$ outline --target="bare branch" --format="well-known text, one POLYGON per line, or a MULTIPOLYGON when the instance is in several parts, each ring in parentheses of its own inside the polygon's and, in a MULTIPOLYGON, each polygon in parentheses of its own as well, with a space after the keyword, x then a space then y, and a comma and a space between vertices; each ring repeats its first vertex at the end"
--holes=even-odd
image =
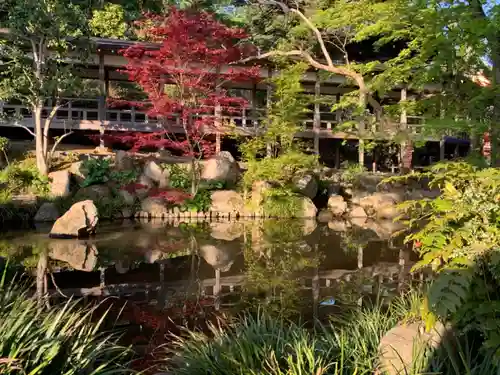
POLYGON ((46 160, 50 160, 48 158, 49 154, 48 149, 48 143, 49 131, 52 124, 54 118, 57 112, 60 107, 57 103, 52 109, 45 121, 44 123, 43 134, 43 151, 42 151, 46 160))
POLYGON ((55 138, 55 141, 50 153, 47 154, 46 159, 47 163, 49 163, 50 162, 55 151, 57 147, 61 142, 63 139, 70 135, 74 133, 73 131, 70 131, 66 133, 59 137, 55 138))
POLYGON ((16 120, 13 125, 13 126, 22 128, 29 132, 34 138, 36 138, 36 134, 26 126, 19 124, 16 120))
POLYGON ((333 66, 333 62, 324 42, 323 37, 319 29, 297 8, 290 8, 284 3, 272 0, 259 0, 259 3, 274 5, 278 6, 282 9, 284 13, 293 13, 297 15, 309 28, 315 35, 318 42, 320 46, 325 59, 326 59, 328 66, 333 66))

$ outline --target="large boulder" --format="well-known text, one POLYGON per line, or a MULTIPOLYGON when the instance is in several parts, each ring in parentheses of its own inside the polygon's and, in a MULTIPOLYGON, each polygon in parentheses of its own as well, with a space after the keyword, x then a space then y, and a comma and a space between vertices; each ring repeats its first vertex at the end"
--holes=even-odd
POLYGON ((76 194, 77 199, 88 199, 98 201, 105 199, 110 199, 112 196, 112 191, 108 186, 103 184, 93 185, 81 188, 80 188, 76 194))
POLYGON ((169 209, 167 203, 164 198, 158 197, 149 197, 141 202, 141 211, 148 213, 151 217, 156 218, 161 218, 168 215, 169 209))
POLYGON ((245 208, 243 197, 238 193, 234 191, 230 190, 220 190, 216 191, 212 191, 211 198, 212 201, 210 211, 213 212, 223 214, 229 214, 233 215, 238 214, 241 216, 243 215, 245 208))
POLYGON ((293 182, 294 186, 294 191, 303 195, 311 199, 312 199, 317 195, 318 191, 318 183, 316 177, 312 175, 306 175, 294 178, 292 182, 293 182))
POLYGON ((382 338, 379 345, 379 369, 382 373, 390 375, 399 375, 411 373, 414 359, 425 354, 426 349, 432 348, 437 349, 452 334, 450 327, 446 326, 441 323, 436 324, 436 326, 427 333, 423 324, 419 322, 406 324, 402 323, 388 331, 382 338))
POLYGON ((303 197, 299 197, 299 198, 301 202, 302 210, 297 216, 299 218, 316 218, 318 212, 317 208, 311 199, 305 196, 301 196, 303 197))
POLYGON ((358 204, 365 210, 365 212, 371 216, 374 216, 382 218, 392 219, 398 215, 398 212, 396 208, 397 204, 402 201, 402 197, 397 193, 383 192, 377 192, 360 199, 358 204))
POLYGON ((367 215, 363 207, 359 206, 353 206, 351 209, 350 213, 349 211, 349 216, 352 218, 357 218, 366 219, 367 217, 367 215))
POLYGON ((120 171, 131 170, 134 168, 134 161, 132 157, 126 152, 122 150, 120 150, 116 152, 115 159, 115 168, 120 171))
POLYGON ((143 175, 147 177, 151 180, 155 182, 161 188, 166 188, 169 184, 169 173, 168 169, 164 169, 160 167, 157 163, 153 161, 149 161, 144 165, 143 175))
POLYGON ((393 205, 398 203, 402 201, 402 197, 400 197, 398 193, 381 192, 377 192, 370 195, 364 197, 359 200, 359 205, 365 209, 370 207, 376 210, 378 208, 382 206, 389 205, 393 205))
POLYGON ((59 211, 55 203, 50 202, 46 202, 41 205, 34 218, 35 223, 36 222, 45 222, 56 221, 59 216, 59 211))
POLYGON ((206 161, 201 174, 201 179, 208 181, 221 181, 226 183, 231 186, 236 184, 240 176, 241 172, 238 164, 230 152, 222 151, 212 158, 207 160, 206 161))
POLYGON ((94 270, 97 264, 97 249, 95 245, 84 242, 80 240, 52 240, 49 244, 49 257, 53 259, 65 262, 76 270, 90 272, 94 270))
POLYGON ((386 205, 379 208, 378 209, 375 213, 375 214, 378 219, 382 219, 393 220, 397 218, 401 213, 401 210, 395 205, 386 205))
POLYGON ((66 170, 57 171, 49 173, 50 194, 54 197, 68 197, 71 193, 70 189, 71 185, 71 174, 66 170))
POLYGON ((327 205, 330 212, 335 216, 341 216, 346 212, 348 207, 347 204, 342 196, 338 195, 333 195, 329 197, 327 205))
POLYGON ((50 237, 84 237, 95 233, 95 229, 98 221, 98 211, 92 200, 87 200, 74 203, 66 213, 55 222, 50 233, 50 237))

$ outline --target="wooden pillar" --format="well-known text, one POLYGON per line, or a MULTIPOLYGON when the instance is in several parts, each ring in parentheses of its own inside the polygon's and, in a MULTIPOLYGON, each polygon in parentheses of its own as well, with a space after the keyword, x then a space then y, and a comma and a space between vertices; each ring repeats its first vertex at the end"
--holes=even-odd
POLYGON ((257 86, 255 83, 252 87, 251 106, 251 116, 254 129, 254 131, 256 131, 258 127, 258 121, 257 100, 257 86))
MULTIPOLYGON (((411 169, 411 160, 413 152, 413 147, 409 139, 400 143, 400 159, 399 157, 400 164, 400 172, 404 172, 411 169)), ((403 105, 401 111, 400 118, 400 122, 401 130, 409 133, 408 129, 407 112, 403 105)), ((400 94, 400 103, 404 105, 407 100, 407 89, 402 87, 400 94)))
POLYGON ((318 156, 320 151, 319 148, 319 134, 321 125, 320 102, 321 88, 320 83, 320 79, 319 74, 316 74, 315 81, 315 92, 314 115, 313 121, 314 143, 314 151, 318 156))
MULTIPOLYGON (((266 103, 267 111, 269 111, 271 106, 272 100, 272 87, 271 80, 273 76, 273 72, 271 67, 268 67, 268 78, 266 86, 266 103)), ((266 146, 266 155, 269 157, 273 156, 272 153, 272 145, 268 143, 266 146)))
POLYGON ((106 96, 107 92, 106 81, 106 74, 104 62, 104 53, 101 51, 99 51, 99 70, 98 74, 99 78, 99 85, 100 93, 98 105, 98 117, 100 124, 100 143, 99 147, 104 149, 104 136, 105 132, 104 123, 106 120, 106 96))
POLYGON ((364 153, 365 151, 365 145, 364 141, 361 137, 361 134, 360 137, 358 141, 358 157, 359 165, 363 167, 364 167, 365 163, 364 153))

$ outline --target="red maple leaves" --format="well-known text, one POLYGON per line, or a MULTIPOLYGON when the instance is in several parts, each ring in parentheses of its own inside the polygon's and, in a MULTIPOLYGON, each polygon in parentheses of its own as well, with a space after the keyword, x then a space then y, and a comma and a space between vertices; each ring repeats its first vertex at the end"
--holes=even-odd
POLYGON ((257 81, 259 77, 259 66, 235 66, 234 64, 254 53, 254 47, 243 42, 247 35, 242 29, 229 27, 216 20, 211 14, 180 10, 172 7, 167 17, 148 14, 138 23, 143 31, 143 35, 154 44, 138 43, 121 52, 129 60, 124 71, 131 81, 136 82, 148 96, 148 102, 132 104, 146 112, 150 119, 155 119, 160 122, 164 130, 153 134, 139 133, 126 134, 115 138, 137 150, 151 147, 172 149, 183 155, 199 157, 208 155, 214 151, 214 143, 207 140, 207 135, 224 131, 229 116, 239 114, 248 104, 246 100, 240 97, 234 97, 226 87, 229 82, 233 85, 257 81))

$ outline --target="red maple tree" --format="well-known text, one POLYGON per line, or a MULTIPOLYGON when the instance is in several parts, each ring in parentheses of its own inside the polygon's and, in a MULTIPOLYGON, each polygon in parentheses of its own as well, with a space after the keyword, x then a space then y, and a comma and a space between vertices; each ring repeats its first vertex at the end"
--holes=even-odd
MULTIPOLYGON (((236 115, 249 105, 244 98, 231 96, 225 87, 228 83, 255 82, 259 77, 259 68, 255 66, 237 66, 233 64, 251 55, 254 51, 254 47, 242 42, 247 36, 244 29, 229 27, 218 21, 210 13, 181 10, 172 7, 166 17, 147 13, 139 23, 143 34, 150 43, 138 43, 121 52, 129 60, 124 71, 131 81, 136 82, 149 97, 146 103, 128 103, 146 112, 150 118, 156 119, 161 126, 160 131, 152 133, 129 133, 120 136, 121 141, 131 146, 133 151, 148 147, 165 148, 193 158, 193 182, 197 169, 197 162, 200 158, 210 156, 215 151, 214 142, 207 139, 207 135, 222 133, 227 123, 223 120, 226 116, 236 115)), ((117 106, 122 105, 121 101, 113 104, 117 106)))

